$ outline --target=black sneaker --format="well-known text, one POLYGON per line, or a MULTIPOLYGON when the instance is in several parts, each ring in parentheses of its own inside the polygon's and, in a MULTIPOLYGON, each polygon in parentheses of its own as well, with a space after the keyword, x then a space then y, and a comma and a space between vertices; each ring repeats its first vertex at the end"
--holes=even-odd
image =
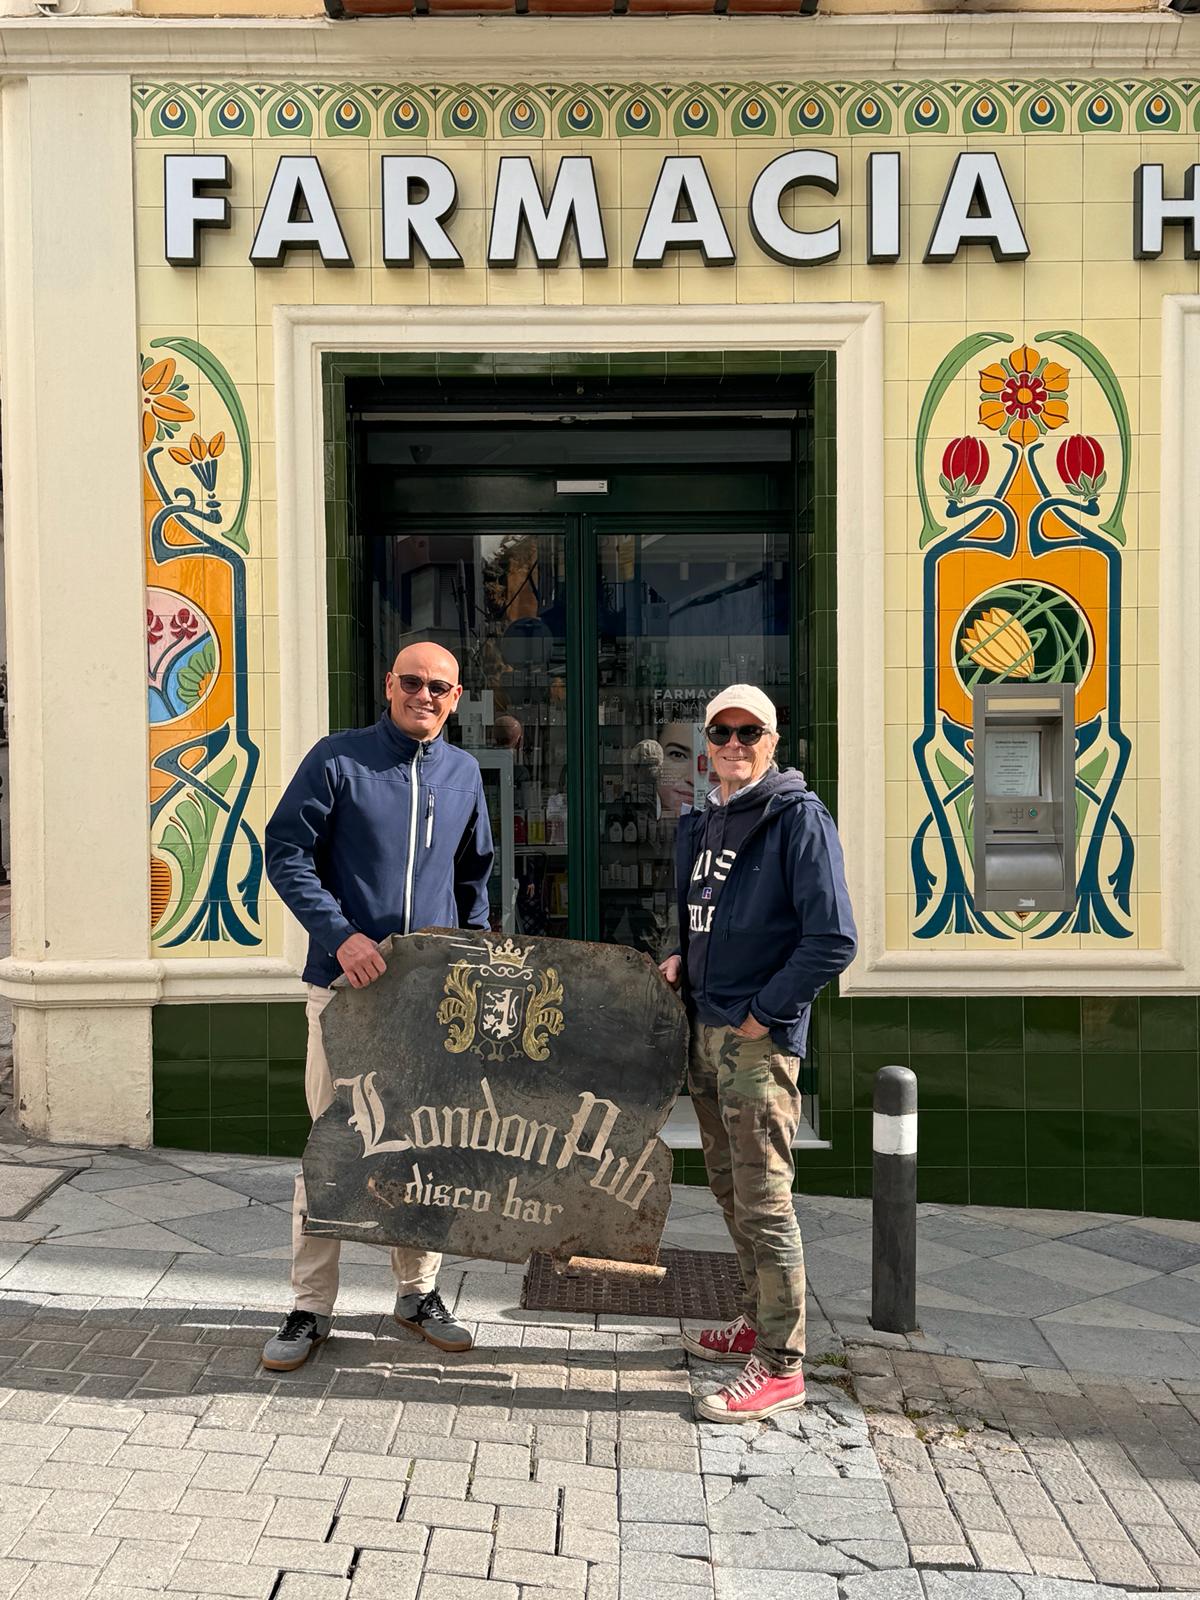
POLYGON ((303 1310, 293 1310, 286 1318, 278 1332, 269 1339, 264 1347, 261 1360, 263 1368, 273 1371, 292 1371, 303 1365, 314 1350, 329 1336, 332 1318, 303 1310))
POLYGON ((454 1318, 447 1310, 438 1291, 435 1287, 426 1294, 414 1293, 397 1297, 394 1316, 399 1325, 418 1334, 439 1349, 449 1352, 463 1352, 472 1349, 473 1339, 468 1328, 454 1318))

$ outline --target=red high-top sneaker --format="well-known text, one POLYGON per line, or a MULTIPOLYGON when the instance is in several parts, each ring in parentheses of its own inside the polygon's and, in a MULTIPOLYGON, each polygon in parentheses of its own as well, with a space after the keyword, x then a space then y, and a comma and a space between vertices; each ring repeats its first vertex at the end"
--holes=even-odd
POLYGON ((805 1385, 802 1373, 787 1376, 774 1374, 756 1358, 752 1358, 739 1377, 716 1393, 698 1401, 696 1408, 699 1415, 709 1421, 738 1423, 765 1419, 776 1413, 801 1407, 805 1402, 805 1385))
POLYGON ((686 1350, 703 1360, 714 1361, 735 1361, 752 1355, 755 1346, 757 1335, 744 1316, 739 1316, 723 1327, 702 1329, 699 1333, 683 1332, 682 1342, 686 1350))

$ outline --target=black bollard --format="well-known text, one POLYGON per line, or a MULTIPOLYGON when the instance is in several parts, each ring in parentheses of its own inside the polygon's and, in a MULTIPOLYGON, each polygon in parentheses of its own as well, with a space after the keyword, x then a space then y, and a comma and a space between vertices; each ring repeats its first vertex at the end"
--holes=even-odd
POLYGON ((892 1065, 881 1068, 875 1075, 873 1106, 873 1222, 871 1326, 880 1331, 907 1333, 916 1330, 917 1076, 907 1067, 892 1065))

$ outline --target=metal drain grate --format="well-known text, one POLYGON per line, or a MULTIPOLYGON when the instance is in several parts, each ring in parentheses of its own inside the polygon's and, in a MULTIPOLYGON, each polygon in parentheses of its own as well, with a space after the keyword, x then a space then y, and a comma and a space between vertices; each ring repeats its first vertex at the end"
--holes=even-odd
POLYGON ((667 1269, 665 1278, 653 1283, 620 1276, 589 1272, 570 1274, 556 1272, 550 1255, 534 1252, 526 1269, 521 1296, 521 1308, 529 1310, 616 1314, 632 1316, 728 1320, 738 1313, 742 1292, 742 1281, 735 1254, 663 1248, 658 1263, 667 1269))

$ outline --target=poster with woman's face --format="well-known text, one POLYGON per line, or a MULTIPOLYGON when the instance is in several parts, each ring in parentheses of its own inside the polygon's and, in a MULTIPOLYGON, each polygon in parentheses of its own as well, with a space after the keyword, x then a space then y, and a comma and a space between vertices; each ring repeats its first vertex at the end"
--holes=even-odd
POLYGON ((662 815, 677 817, 703 803, 711 786, 708 773, 707 746, 702 726, 684 722, 675 722, 662 726, 658 738, 663 750, 663 760, 658 779, 658 793, 662 815))

